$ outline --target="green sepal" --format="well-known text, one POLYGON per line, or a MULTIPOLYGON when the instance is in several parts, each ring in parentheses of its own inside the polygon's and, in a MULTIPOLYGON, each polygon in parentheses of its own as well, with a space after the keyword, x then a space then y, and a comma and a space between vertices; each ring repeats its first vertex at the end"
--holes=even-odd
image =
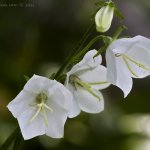
POLYGON ((54 79, 54 78, 56 74, 57 73, 52 73, 49 77, 49 79, 54 79))
POLYGON ((92 21, 95 17, 95 16, 99 9, 101 9, 103 7, 108 5, 115 8, 114 5, 115 4, 111 1, 107 2, 101 1, 97 2, 95 4, 98 8, 95 9, 91 14, 91 19, 92 21))
POLYGON ((66 74, 62 74, 62 75, 58 77, 58 81, 62 83, 64 83, 64 82, 66 78, 66 74))
POLYGON ((100 2, 96 2, 95 5, 99 7, 102 7, 108 5, 108 3, 103 1, 98 1, 100 2))
POLYGON ((114 5, 114 12, 116 16, 122 20, 124 20, 125 17, 123 15, 118 8, 114 5))
POLYGON ((124 30, 127 30, 127 27, 124 25, 122 25, 118 27, 113 35, 112 40, 113 38, 113 41, 119 38, 119 37, 124 30))
POLYGON ((28 81, 30 78, 26 75, 24 75, 25 80, 28 81))
POLYGON ((102 35, 102 39, 105 45, 109 45, 112 41, 112 37, 108 36, 102 35))

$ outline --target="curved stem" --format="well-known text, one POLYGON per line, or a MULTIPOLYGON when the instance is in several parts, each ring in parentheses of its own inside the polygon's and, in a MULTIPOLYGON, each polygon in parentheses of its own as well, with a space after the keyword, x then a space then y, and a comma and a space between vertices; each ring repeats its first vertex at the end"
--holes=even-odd
POLYGON ((50 78, 53 79, 58 79, 59 77, 65 69, 69 66, 70 62, 70 61, 75 54, 75 53, 79 51, 81 47, 87 39, 92 31, 93 31, 94 27, 94 23, 92 22, 87 30, 84 35, 83 35, 81 39, 72 51, 72 52, 69 57, 68 57, 60 68, 57 72, 53 77, 50 78))
POLYGON ((119 27, 118 27, 116 31, 113 36, 113 41, 117 39, 118 39, 118 38, 123 31, 123 30, 127 29, 127 27, 123 25, 119 27))
POLYGON ((81 48, 91 33, 94 29, 94 23, 93 20, 87 30, 81 38, 77 45, 73 50, 75 51, 74 54, 75 55, 81 48))
POLYGON ((103 38, 103 37, 104 36, 101 35, 97 36, 89 42, 87 46, 74 57, 73 59, 76 59, 80 57, 87 52, 90 47, 97 41, 103 38))

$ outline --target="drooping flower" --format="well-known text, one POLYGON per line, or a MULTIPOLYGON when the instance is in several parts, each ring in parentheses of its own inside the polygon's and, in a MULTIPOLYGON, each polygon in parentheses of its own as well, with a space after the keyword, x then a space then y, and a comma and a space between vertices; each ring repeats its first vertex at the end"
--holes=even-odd
POLYGON ((150 75, 150 39, 146 38, 142 36, 136 36, 132 38, 125 38, 119 39, 111 43, 109 47, 107 48, 106 52, 107 72, 107 78, 109 82, 117 86, 121 89, 122 89, 124 93, 124 97, 126 97, 128 95, 132 88, 132 77, 135 78, 143 78, 149 75, 150 75))
POLYGON ((110 28, 112 21, 114 13, 114 7, 111 5, 109 4, 113 2, 109 2, 106 6, 104 6, 101 8, 100 9, 96 14, 95 17, 96 28, 98 32, 105 32, 110 28))
POLYGON ((26 84, 23 89, 17 96, 14 100, 9 103, 7 107, 10 110, 14 117, 18 119, 19 125, 21 129, 22 134, 25 140, 28 139, 32 138, 36 136, 45 134, 53 138, 59 138, 63 137, 64 129, 64 125, 66 121, 68 114, 67 105, 69 105, 72 100, 72 94, 60 83, 54 80, 51 80, 45 77, 34 75, 26 84))
POLYGON ((92 50, 88 52, 81 61, 74 66, 73 67, 67 74, 67 76, 65 84, 68 89, 72 92, 73 96, 73 103, 74 101, 73 107, 70 112, 70 113, 69 117, 73 117, 78 115, 82 109, 84 112, 95 113, 101 112, 104 108, 104 102, 103 97, 100 91, 99 90, 103 89, 109 86, 109 84, 106 79, 106 69, 104 66, 100 65, 102 60, 101 55, 94 57, 97 53, 97 51, 96 50, 92 50))

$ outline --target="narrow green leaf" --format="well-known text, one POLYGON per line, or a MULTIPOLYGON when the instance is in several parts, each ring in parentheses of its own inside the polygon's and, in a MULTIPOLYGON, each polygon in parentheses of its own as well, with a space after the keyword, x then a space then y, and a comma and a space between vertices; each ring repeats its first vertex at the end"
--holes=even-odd
POLYGON ((17 127, 14 131, 13 133, 12 131, 12 133, 6 140, 2 145, 0 148, 0 150, 7 150, 13 142, 16 137, 16 136, 18 133, 19 127, 17 127))
POLYGON ((24 75, 25 80, 28 81, 30 78, 26 75, 24 75))
POLYGON ((120 18, 122 21, 124 18, 124 17, 117 7, 115 5, 114 10, 114 12, 116 16, 120 18))
POLYGON ((72 64, 72 60, 75 55, 79 52, 81 48, 84 44, 91 33, 93 31, 94 27, 94 22, 92 21, 89 27, 85 33, 81 38, 77 44, 72 51, 72 53, 70 55, 64 62, 60 68, 56 73, 54 77, 52 78, 55 79, 57 80, 59 77, 70 64, 71 62, 72 64))
POLYGON ((18 150, 20 146, 20 145, 23 140, 20 130, 17 131, 19 132, 15 134, 17 134, 13 145, 13 150, 18 150))

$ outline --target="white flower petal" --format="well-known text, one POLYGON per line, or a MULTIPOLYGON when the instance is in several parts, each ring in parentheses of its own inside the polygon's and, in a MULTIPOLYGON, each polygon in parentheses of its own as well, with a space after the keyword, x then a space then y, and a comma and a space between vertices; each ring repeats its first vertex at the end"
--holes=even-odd
POLYGON ((97 54, 97 50, 91 50, 87 52, 80 63, 83 63, 88 65, 93 68, 94 67, 95 67, 100 64, 102 63, 102 59, 101 55, 99 55, 95 57, 93 57, 97 54))
POLYGON ((135 78, 142 78, 147 76, 150 75, 150 51, 149 51, 144 47, 141 45, 138 44, 136 45, 132 48, 132 51, 129 51, 126 53, 127 57, 128 57, 134 61, 142 65, 142 66, 139 66, 138 64, 131 62, 133 61, 127 60, 132 70, 137 76, 136 76, 131 73, 131 76, 135 78), (143 65, 145 67, 142 67, 143 65))
POLYGON ((8 108, 11 112, 15 118, 19 116, 19 115, 25 111, 32 105, 33 105, 33 104, 35 100, 36 96, 35 94, 25 90, 22 90, 13 101, 10 102, 7 107, 8 107, 8 108))
POLYGON ((104 102, 102 94, 97 90, 92 90, 97 94, 95 95, 99 96, 100 100, 98 100, 98 98, 94 96, 90 93, 82 88, 79 88, 74 92, 75 98, 78 102, 79 105, 81 109, 82 110, 89 113, 98 113, 102 111, 103 111, 104 107, 104 102))
POLYGON ((116 59, 112 50, 111 49, 107 49, 106 53, 106 57, 107 71, 107 80, 111 83, 115 85, 117 80, 117 71, 116 68, 117 70, 116 65, 116 60, 114 59, 116 59))
POLYGON ((136 36, 132 38, 128 38, 131 40, 132 42, 132 40, 138 42, 134 45, 138 44, 137 45, 145 47, 148 51, 150 51, 149 47, 150 43, 150 39, 147 38, 139 35, 136 36))
POLYGON ((34 119, 31 123, 30 121, 34 114, 35 114, 36 110, 35 108, 30 108, 28 109, 22 113, 21 114, 17 119, 18 119, 19 124, 23 137, 25 140, 30 139, 36 136, 45 134, 45 124, 42 116, 41 115, 41 114, 38 115, 36 119, 34 119))
POLYGON ((71 70, 67 73, 69 75, 77 73, 81 71, 84 71, 91 68, 91 69, 95 67, 100 64, 101 64, 102 60, 102 59, 101 55, 99 55, 94 58, 93 58, 97 53, 97 51, 95 50, 92 50, 88 51, 80 62, 73 66, 71 70))
MULTIPOLYGON (((66 89, 60 91, 58 88, 57 92, 61 91, 59 92, 62 94, 58 95, 57 93, 57 98, 55 96, 55 99, 63 99, 62 98, 63 96, 65 100, 66 98, 66 101, 63 106, 65 108, 68 110, 68 117, 70 118, 77 117, 75 116, 79 115, 80 111, 79 105, 77 104, 76 100, 73 99, 73 97, 74 87, 70 84, 68 83, 66 87, 69 89, 64 88, 66 89)), ((54 100, 56 101, 58 100, 56 100, 54 100)))
POLYGON ((107 75, 108 81, 109 81, 113 84, 121 88, 124 92, 125 96, 127 96, 130 91, 132 87, 132 81, 131 77, 138 78, 142 78, 147 76, 150 75, 150 48, 149 50, 150 44, 150 39, 146 38, 142 36, 136 36, 132 38, 125 38, 119 39, 113 42, 110 45, 107 50, 106 53, 107 71, 108 69, 107 75))
POLYGON ((132 48, 132 46, 136 44, 137 42, 135 39, 131 38, 122 38, 120 39, 119 39, 111 43, 107 49, 108 50, 109 48, 109 50, 114 52, 115 53, 126 53, 126 51, 132 48))
POLYGON ((76 100, 75 97, 73 97, 73 102, 71 106, 68 107, 70 108, 69 112, 68 113, 70 113, 68 115, 69 118, 73 118, 79 115, 81 111, 80 107, 79 107, 79 105, 76 100), (72 106, 72 107, 71 107, 72 106))
POLYGON ((79 106, 78 106, 76 101, 73 100, 73 93, 71 93, 71 88, 73 87, 69 84, 68 84, 69 86, 64 87, 65 86, 60 83, 57 83, 57 87, 56 85, 54 89, 53 87, 53 93, 58 93, 54 95, 53 98, 54 100, 55 98, 55 103, 61 107, 65 108, 68 112, 68 117, 71 118, 72 118, 78 115, 80 112, 79 106), (67 87, 69 88, 67 89, 66 87, 67 87))
POLYGON ((97 51, 96 50, 92 50, 88 52, 87 53, 82 60, 71 69, 67 74, 66 80, 65 82, 65 86, 71 91, 74 96, 73 102, 71 114, 70 113, 69 117, 73 117, 79 114, 80 112, 80 110, 82 110, 86 112, 97 113, 103 110, 104 108, 103 96, 101 94, 97 89, 103 89, 109 86, 109 83, 103 84, 101 84, 107 82, 106 79, 106 69, 105 67, 100 65, 102 61, 102 59, 101 55, 98 56, 94 58, 94 57, 97 53, 97 51), (88 83, 91 84, 91 88, 89 90, 88 87, 88 83), (98 81, 101 85, 98 85, 97 83, 98 81), (101 99, 100 102, 98 97, 102 98, 101 99), (93 85, 93 83, 95 84, 97 85, 93 85), (83 83, 83 88, 82 86, 83 83), (85 83, 85 88, 84 86, 85 83), (87 90, 86 88, 87 85, 87 90), (92 92, 93 90, 93 94, 92 92))
POLYGON ((50 136, 55 138, 59 138, 63 136, 64 125, 66 121, 68 113, 67 103, 71 103, 69 102, 72 101, 72 95, 62 84, 57 82, 58 81, 51 80, 47 78, 34 75, 26 84, 24 88, 20 93, 13 101, 8 104, 8 108, 17 119, 18 119, 19 125, 21 129, 22 134, 25 140, 28 139, 32 138, 36 136, 45 134, 45 130, 47 132, 46 134, 50 136))
POLYGON ((128 62, 129 67, 130 65, 130 70, 133 70, 131 71, 133 72, 130 71, 130 76, 134 78, 143 78, 150 75, 150 66, 148 65, 144 65, 146 64, 143 60, 142 64, 140 61, 141 64, 147 67, 147 69, 145 69, 141 67, 134 63, 132 63, 132 62, 127 60, 128 62))
POLYGON ((53 112, 49 112, 47 111, 48 127, 46 129, 46 135, 47 135, 53 138, 62 138, 64 134, 64 125, 67 119, 68 112, 63 108, 59 107, 56 105, 54 106, 53 104, 52 109, 53 107, 53 112))
POLYGON ((132 80, 131 76, 130 78, 129 71, 127 69, 127 68, 122 59, 118 60, 120 59, 116 60, 116 67, 117 73, 117 77, 115 85, 122 89, 124 93, 124 97, 126 97, 130 92, 132 88, 132 83, 133 85, 132 80))
POLYGON ((53 86, 49 88, 48 93, 51 93, 49 95, 49 99, 54 98, 55 98, 55 103, 61 107, 66 108, 65 105, 66 101, 67 101, 65 96, 68 96, 68 99, 72 100, 72 96, 70 92, 69 92, 67 88, 64 87, 66 86, 64 86, 60 83, 54 80, 54 85, 53 86))
POLYGON ((103 89, 109 86, 111 84, 109 83, 108 83, 106 75, 107 72, 106 67, 105 67, 101 65, 97 66, 98 67, 91 69, 93 70, 86 70, 86 71, 82 73, 80 72, 77 74, 76 74, 82 81, 90 84, 92 88, 97 89, 103 89))
POLYGON ((26 89, 27 90, 35 93, 38 94, 42 91, 45 91, 49 88, 47 87, 53 86, 54 82, 51 80, 45 77, 40 76, 36 75, 32 75, 34 76, 30 79, 29 80, 25 86, 24 85, 24 89, 26 89))
POLYGON ((107 77, 108 81, 114 85, 118 86, 119 88, 123 90, 124 94, 124 98, 125 97, 128 95, 132 88, 132 77, 131 79, 130 74, 126 65, 122 58, 123 57, 116 57, 114 53, 109 48, 106 52, 107 71, 107 77))

